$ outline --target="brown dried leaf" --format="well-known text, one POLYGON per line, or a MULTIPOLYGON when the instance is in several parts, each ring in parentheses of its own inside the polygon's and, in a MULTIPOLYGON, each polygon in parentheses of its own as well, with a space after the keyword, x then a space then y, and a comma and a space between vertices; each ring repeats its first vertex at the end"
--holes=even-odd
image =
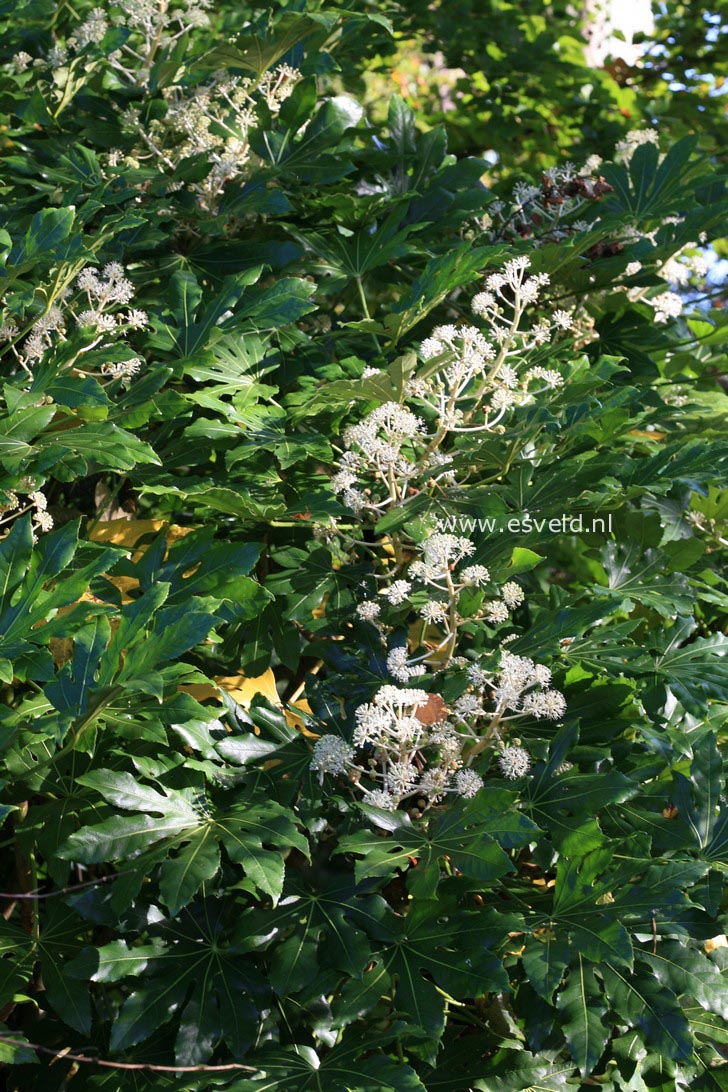
POLYGON ((438 694, 430 694, 426 704, 418 708, 415 712, 415 717, 424 725, 431 726, 441 722, 447 717, 447 706, 442 697, 438 694))

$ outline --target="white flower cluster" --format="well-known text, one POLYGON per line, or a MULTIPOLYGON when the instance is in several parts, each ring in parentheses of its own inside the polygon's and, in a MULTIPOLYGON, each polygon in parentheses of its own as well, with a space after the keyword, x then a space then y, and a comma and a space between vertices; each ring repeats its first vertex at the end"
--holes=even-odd
POLYGON ((209 25, 209 19, 205 11, 211 7, 211 0, 184 0, 176 6, 171 5, 168 0, 117 0, 116 6, 119 10, 113 17, 113 23, 118 26, 124 26, 141 32, 149 43, 158 38, 163 46, 169 46, 190 29, 209 25))
MULTIPOLYGON (((405 383, 405 405, 390 400, 344 431, 344 448, 331 484, 359 520, 334 526, 334 531, 358 559, 368 554, 375 569, 361 586, 368 594, 355 608, 358 621, 375 627, 392 681, 356 710, 351 744, 325 735, 314 748, 313 768, 323 777, 327 772, 343 774, 368 803, 390 811, 404 805, 416 816, 449 794, 473 798, 484 784, 476 763, 492 761, 505 779, 516 780, 527 775, 532 759, 512 733, 515 725, 531 718, 557 720, 565 713, 565 697, 551 685, 550 669, 505 647, 517 634, 502 636, 499 654, 470 664, 458 649, 460 636, 508 624, 526 599, 523 588, 513 579, 498 586, 486 566, 477 561, 473 541, 453 532, 447 519, 433 525, 422 512, 403 528, 370 537, 357 533, 357 524, 377 522, 388 507, 402 507, 422 493, 448 486, 459 489, 454 468, 463 462, 456 434, 504 430, 499 423, 509 409, 563 383, 560 373, 534 361, 535 354, 560 331, 572 330, 573 316, 569 310, 552 309, 548 317, 529 322, 525 314, 540 298, 549 277, 531 272, 528 256, 509 259, 501 270, 489 274, 471 304, 477 325, 440 325, 420 345, 421 367, 405 383), (468 670, 458 681, 466 690, 447 706, 441 694, 411 688, 427 673, 442 674, 451 667, 468 670)), ((595 198, 610 188, 576 174, 572 180, 553 178, 595 198)))
POLYGON ((527 367, 529 352, 549 342, 555 332, 571 329, 571 313, 556 308, 549 318, 525 328, 521 321, 527 308, 537 302, 542 289, 548 282, 547 274, 528 274, 530 260, 524 255, 506 262, 503 270, 487 276, 484 289, 472 299, 472 312, 487 326, 485 332, 472 325, 441 325, 420 344, 420 355, 424 366, 405 386, 406 399, 418 402, 435 421, 436 431, 429 434, 423 416, 395 402, 386 402, 344 433, 345 449, 332 480, 332 488, 352 511, 378 517, 389 506, 404 504, 424 486, 456 485, 451 455, 439 449, 449 435, 498 430, 509 408, 522 404, 542 392, 562 385, 560 372, 540 366, 527 367))
POLYGON ((124 306, 130 302, 134 294, 134 286, 126 276, 123 266, 117 262, 111 262, 106 265, 101 273, 95 267, 87 267, 79 275, 76 282, 78 290, 85 293, 89 306, 78 314, 76 318, 77 324, 82 327, 90 327, 107 332, 114 332, 119 325, 139 328, 147 325, 147 315, 141 311, 131 311, 125 315, 110 315, 109 309, 116 306, 124 306))
POLYGON ((346 430, 343 437, 347 450, 341 458, 338 471, 332 480, 334 492, 341 493, 343 502, 357 513, 368 507, 376 510, 401 501, 406 494, 408 482, 418 473, 418 467, 412 446, 413 442, 425 433, 424 421, 396 402, 387 402, 373 410, 364 420, 346 430), (359 481, 362 477, 372 483, 367 494, 359 486, 359 481))
MULTIPOLYGON (((23 51, 13 56, 11 63, 16 73, 23 73, 30 65, 55 70, 63 67, 86 64, 86 58, 82 55, 87 48, 102 46, 108 32, 115 26, 127 30, 120 45, 115 44, 105 59, 124 81, 137 88, 147 85, 155 62, 191 31, 208 26, 210 22, 207 12, 213 0, 113 0, 107 7, 95 6, 64 41, 56 41, 44 58, 35 59, 23 51)), ((286 92, 276 86, 276 79, 263 77, 263 97, 281 101, 286 92)))
POLYGON ((28 500, 31 502, 35 509, 33 519, 41 531, 46 532, 52 529, 54 525, 53 518, 47 510, 47 500, 45 494, 39 490, 35 490, 29 494, 28 500))
POLYGON ((466 741, 444 717, 437 723, 430 726, 417 714, 431 699, 424 690, 404 689, 388 685, 380 688, 371 702, 359 706, 355 715, 356 725, 351 746, 337 736, 325 735, 314 746, 312 769, 319 771, 322 780, 325 773, 346 773, 362 792, 365 803, 387 810, 395 810, 403 800, 416 796, 419 805, 437 802, 448 792, 470 799, 483 785, 483 778, 470 768, 463 769, 462 750, 466 741), (361 755, 360 762, 355 757, 357 751, 361 755))
MULTIPOLYGON (((430 666, 445 648, 452 656, 462 618, 459 609, 460 596, 467 589, 484 587, 492 581, 486 566, 475 564, 464 564, 476 549, 470 539, 437 529, 413 546, 417 556, 409 560, 405 574, 389 579, 384 575, 385 582, 378 592, 379 600, 367 599, 357 606, 357 615, 362 621, 372 623, 384 634, 387 630, 386 614, 382 614, 383 606, 414 609, 413 597, 419 598, 418 615, 429 626, 441 631, 434 642, 427 630, 428 645, 420 655, 410 655, 405 646, 397 646, 387 653, 387 667, 390 674, 397 682, 404 684, 425 672, 425 665, 430 666), (422 589, 427 589, 428 598, 421 603, 422 589)), ((508 623, 512 614, 525 600, 524 590, 514 581, 507 581, 496 592, 497 597, 484 600, 478 609, 469 611, 469 621, 482 619, 494 626, 508 623)), ((394 616, 397 623, 401 623, 401 609, 394 616)))
MULTIPOLYGON (((426 362, 438 358, 442 359, 441 367, 433 376, 415 381, 409 388, 408 395, 429 403, 435 409, 440 426, 453 431, 463 422, 464 412, 459 403, 461 398, 469 389, 474 379, 483 377, 488 366, 496 357, 496 347, 474 326, 443 325, 435 328, 430 336, 420 344, 420 357, 426 362)), ((472 307, 477 315, 475 299, 472 307)))
POLYGON ((16 490, 5 490, 2 495, 6 498, 0 502, 0 515, 5 515, 6 513, 19 510, 20 502, 16 490))
POLYGON ((425 674, 426 668, 420 663, 412 662, 409 656, 408 649, 403 646, 392 648, 387 656, 387 668, 390 675, 397 681, 401 683, 406 683, 411 679, 425 674))
POLYGON ((16 74, 24 73, 33 62, 33 57, 25 51, 21 51, 14 55, 11 61, 11 64, 16 74))
POLYGON ((65 330, 65 317, 60 307, 54 304, 35 321, 28 336, 25 340, 20 354, 20 358, 27 368, 34 362, 39 361, 53 344, 54 340, 54 334, 58 333, 62 338, 65 330))
POLYGON ((311 764, 311 769, 320 773, 321 781, 325 773, 336 774, 345 773, 349 764, 354 760, 354 749, 338 736, 328 734, 319 738, 314 746, 311 764))
POLYGON ((523 748, 519 746, 509 746, 504 748, 499 757, 499 764, 502 772, 505 777, 511 780, 517 779, 525 775, 528 771, 530 767, 530 757, 527 751, 523 748))
POLYGON ((481 664, 473 664, 468 671, 468 677, 476 688, 488 688, 496 705, 495 712, 499 722, 504 719, 506 713, 558 720, 562 717, 567 706, 564 697, 559 690, 551 688, 551 672, 543 665, 536 664, 532 659, 502 649, 497 674, 489 673, 481 664))
POLYGON ((358 604, 356 610, 357 615, 362 621, 371 622, 375 622, 381 613, 381 607, 379 603, 371 600, 365 600, 358 604))
POLYGON ((541 390, 562 384, 560 373, 540 368, 522 369, 524 357, 533 349, 550 341, 554 331, 570 329, 571 315, 562 309, 553 311, 550 321, 540 321, 525 329, 520 324, 527 307, 537 302, 542 288, 550 282, 546 274, 527 275, 531 261, 524 255, 507 261, 501 272, 493 273, 486 278, 484 289, 473 296, 471 310, 488 327, 485 334, 473 326, 440 326, 420 345, 420 355, 429 366, 424 377, 409 386, 408 395, 424 402, 435 412, 440 432, 475 432, 494 429, 512 406, 521 404, 534 395, 529 386, 535 380, 544 380, 541 390))
POLYGON ((670 291, 666 291, 646 300, 655 309, 655 323, 667 323, 669 319, 679 317, 683 309, 683 301, 681 296, 676 293, 670 291))
MULTIPOLYGON (((25 339, 14 318, 4 322, 0 334, 0 340, 7 341, 19 364, 30 374, 34 365, 59 343, 68 341, 71 336, 68 325, 73 321, 76 327, 92 334, 92 340, 80 346, 75 354, 66 361, 66 367, 78 375, 87 375, 82 366, 83 356, 98 347, 123 346, 123 336, 130 330, 145 328, 149 320, 144 311, 133 308, 122 310, 133 298, 134 288, 120 262, 110 262, 100 271, 94 267, 86 267, 76 278, 76 288, 82 299, 71 300, 72 292, 68 289, 33 322, 25 339), (23 344, 16 348, 17 341, 23 344)), ((128 359, 103 363, 100 370, 102 375, 128 383, 143 365, 143 361, 130 353, 128 359)))
MULTIPOLYGON (((0 503, 0 517, 0 524, 28 512, 33 511, 32 519, 35 525, 33 536, 35 542, 35 529, 45 532, 50 531, 54 525, 53 518, 47 509, 47 499, 44 493, 38 489, 31 489, 22 502, 16 490, 5 490, 5 501, 0 503)), ((22 479, 17 490, 28 489, 32 483, 27 479, 22 479)))
MULTIPOLYGON (((447 533, 435 532, 426 538, 418 547, 423 556, 410 564, 408 573, 414 580, 445 594, 447 602, 431 601, 421 609, 421 616, 440 614, 427 620, 436 621, 457 620, 457 614, 450 609, 456 606, 461 592, 468 587, 482 587, 491 581, 488 568, 481 565, 468 565, 455 572, 456 566, 474 552, 475 547, 470 540, 447 533), (438 612, 437 607, 445 608, 438 612)), ((499 599, 486 601, 477 617, 485 616, 492 624, 499 624, 508 620, 510 613, 524 602, 525 596, 521 586, 510 580, 499 589, 499 599)))
POLYGON ((655 129, 631 130, 623 140, 618 143, 615 149, 615 161, 627 165, 629 163, 638 147, 647 144, 659 145, 659 136, 655 129))
MULTIPOLYGON (((702 254, 687 254, 683 252, 688 248, 683 249, 664 262, 658 271, 660 277, 672 285, 679 287, 684 287, 690 283, 691 277, 704 278, 708 271, 708 265, 702 254)), ((693 248, 697 244, 691 243, 688 247, 693 248)))
POLYGON ((85 20, 77 29, 75 35, 67 40, 67 47, 73 50, 79 50, 90 44, 99 44, 103 39, 109 27, 109 23, 106 12, 102 8, 98 7, 91 10, 85 20))
POLYGON ((141 371, 144 362, 138 357, 132 357, 122 361, 112 361, 103 363, 101 367, 101 373, 113 379, 117 379, 121 380, 123 386, 129 386, 133 378, 141 371))
MULTIPOLYGON (((564 695, 552 687, 549 669, 502 647, 497 667, 489 670, 483 662, 471 664, 466 674, 471 686, 447 708, 441 697, 407 686, 430 667, 441 670, 443 648, 454 663, 467 663, 454 656, 460 622, 459 599, 465 588, 481 587, 492 582, 487 567, 467 562, 475 550, 470 539, 437 529, 407 551, 410 556, 395 569, 376 599, 366 599, 356 608, 359 619, 375 625, 386 642, 388 607, 395 607, 397 623, 401 625, 401 609, 414 610, 413 600, 421 603, 423 586, 431 597, 418 607, 420 618, 443 633, 441 641, 427 633, 426 652, 410 655, 409 645, 398 645, 387 652, 387 670, 399 685, 383 685, 371 701, 357 707, 351 745, 334 736, 324 736, 315 744, 312 768, 321 775, 346 773, 350 782, 362 792, 366 802, 391 811, 411 798, 419 812, 452 793, 468 798, 476 794, 484 780, 471 766, 474 760, 489 745, 505 778, 514 779, 524 776, 531 763, 527 752, 517 743, 506 745, 502 737, 517 720, 528 717, 559 719, 565 711, 564 695)), ((474 616, 498 625, 525 601, 523 589, 513 580, 501 585, 497 598, 486 600, 474 616)))
MULTIPOLYGON (((166 89, 167 113, 147 126, 135 108, 128 108, 122 118, 127 129, 140 137, 160 166, 173 174, 184 159, 194 155, 206 157, 210 168, 203 181, 189 184, 204 209, 213 208, 226 183, 243 174, 250 160, 249 132, 258 122, 258 108, 263 101, 271 113, 277 113, 284 101, 289 97, 301 75, 299 71, 286 64, 280 64, 257 80, 220 73, 207 83, 191 88, 176 85, 166 89)), ((169 188, 177 187, 174 180, 169 188)))
POLYGON ((131 31, 131 37, 109 55, 108 59, 117 72, 130 82, 138 85, 147 83, 152 65, 161 50, 167 50, 192 29, 207 26, 210 20, 205 11, 211 6, 211 0, 180 0, 175 4, 167 0, 117 0, 109 8, 95 7, 88 14, 85 19, 66 40, 65 44, 56 44, 48 54, 47 61, 54 68, 67 64, 70 55, 77 54, 89 46, 101 44, 111 26, 124 27, 131 31))
POLYGON ((501 738, 509 720, 527 716, 558 718, 566 709, 562 694, 549 687, 550 671, 528 659, 502 651, 498 674, 492 677, 475 665, 469 673, 476 689, 461 695, 449 711, 440 698, 441 715, 430 717, 424 714, 433 697, 423 690, 386 685, 379 688, 372 701, 359 706, 355 713, 355 725, 351 745, 337 736, 325 735, 315 743, 311 766, 323 780, 325 774, 344 775, 363 793, 364 802, 391 811, 410 799, 420 810, 441 801, 447 793, 471 799, 484 784, 482 776, 472 768, 472 762, 489 744, 503 776, 512 781, 527 775, 531 764, 529 753, 518 742, 506 745, 501 738), (516 716, 504 717, 506 710, 516 710, 516 716), (475 691, 486 688, 490 696, 475 691))
POLYGON ((413 562, 409 569, 410 575, 426 584, 446 590, 454 566, 473 553, 475 549, 474 544, 469 539, 446 532, 436 531, 425 538, 418 546, 421 558, 413 562))

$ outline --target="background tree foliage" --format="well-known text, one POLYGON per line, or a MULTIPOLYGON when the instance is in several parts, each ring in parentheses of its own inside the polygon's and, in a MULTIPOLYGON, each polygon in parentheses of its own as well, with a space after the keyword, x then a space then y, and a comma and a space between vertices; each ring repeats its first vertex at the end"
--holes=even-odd
MULTIPOLYGON (((594 152, 607 157, 624 132, 655 119, 676 138, 695 131, 708 151, 723 155, 726 6, 721 2, 708 6, 673 2, 654 4, 655 34, 644 43, 639 65, 626 63, 618 34, 611 41, 612 51, 597 68, 590 64, 585 49, 600 5, 526 0, 522 3, 457 1, 448 3, 398 5, 394 37, 370 37, 373 62, 361 75, 369 91, 383 95, 395 85, 430 123, 445 123, 452 150, 478 155, 488 148, 500 156, 499 173, 522 169, 528 174, 552 165, 565 155, 581 161, 594 152)), ((613 4, 618 17, 624 10, 613 4)))
MULTIPOLYGON (((725 583, 725 322, 720 285, 685 266, 683 313, 658 321, 669 259, 720 244, 728 203, 721 155, 718 8, 664 4, 649 65, 586 70, 579 18, 562 3, 402 5, 122 5, 101 9, 37 1, 4 6, 1 256, 3 304, 0 643, 3 852, 0 934, 0 1055, 11 1088, 319 1090, 725 1089, 727 805, 721 748, 726 740, 725 583), (485 783, 474 797, 385 811, 362 804, 350 781, 310 770, 316 736, 352 738, 356 709, 386 684, 392 646, 429 647, 407 606, 387 617, 389 646, 355 611, 398 550, 414 557, 432 515, 507 519, 527 511, 535 523, 528 535, 473 533, 474 561, 524 589, 527 599, 502 626, 483 621, 481 590, 462 600, 464 660, 508 650, 548 665, 568 704, 563 720, 521 719, 517 739, 533 760, 527 777, 507 779, 490 744, 473 767, 485 783), (459 490, 427 483, 378 521, 355 517, 330 484, 348 427, 385 402, 400 403, 427 362, 417 348, 438 323, 459 323, 486 276, 519 254, 550 279, 534 307, 538 319, 565 308, 574 318, 569 334, 538 346, 537 365, 561 370, 565 383, 512 409, 499 430, 448 447, 464 483, 459 490), (443 118, 433 98, 381 100, 398 35, 466 72, 463 98, 443 118), (597 155, 607 160, 577 184, 579 209, 560 220, 547 168, 597 155), (546 522, 565 513, 610 517, 611 534, 551 533, 546 522), (633 128, 656 125, 659 141, 614 158, 614 146, 633 128), (514 180, 538 192, 513 203, 514 180)), ((461 662, 415 680, 448 708, 467 690, 461 662)))

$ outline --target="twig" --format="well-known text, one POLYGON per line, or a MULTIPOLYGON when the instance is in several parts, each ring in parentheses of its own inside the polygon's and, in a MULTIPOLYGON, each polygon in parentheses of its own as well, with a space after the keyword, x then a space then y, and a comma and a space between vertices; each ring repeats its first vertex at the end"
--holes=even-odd
POLYGON ((41 892, 37 890, 26 893, 0 892, 0 898, 9 900, 32 899, 44 899, 62 896, 67 893, 110 882, 132 870, 128 870, 125 872, 115 873, 111 875, 101 877, 73 885, 68 886, 49 892, 41 892))
POLYGON ((171 1066, 148 1063, 127 1063, 117 1062, 62 1050, 56 1050, 38 1044, 30 1043, 8 1036, 0 1035, 0 1043, 11 1045, 37 1051, 59 1059, 91 1064, 110 1069, 178 1073, 215 1072, 242 1070, 250 1072, 257 1072, 256 1067, 249 1066, 238 1063, 231 1063, 220 1065, 171 1066))

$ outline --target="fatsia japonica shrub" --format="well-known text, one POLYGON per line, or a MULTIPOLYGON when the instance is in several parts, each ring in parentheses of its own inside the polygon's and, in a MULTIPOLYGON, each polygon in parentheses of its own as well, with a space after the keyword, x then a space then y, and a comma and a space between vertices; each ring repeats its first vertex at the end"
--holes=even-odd
POLYGON ((12 1089, 346 1090, 715 1089, 725 1088, 727 818, 722 752, 726 737, 725 590, 725 318, 713 258, 728 206, 720 168, 687 137, 657 127, 630 131, 604 160, 595 155, 514 181, 508 168, 486 188, 482 160, 449 155, 443 130, 419 131, 413 111, 395 97, 383 126, 345 88, 364 43, 391 30, 381 13, 316 4, 262 8, 189 2, 59 6, 37 0, 4 30, 0 583, 2 918, 0 922, 0 1058, 12 1089))

